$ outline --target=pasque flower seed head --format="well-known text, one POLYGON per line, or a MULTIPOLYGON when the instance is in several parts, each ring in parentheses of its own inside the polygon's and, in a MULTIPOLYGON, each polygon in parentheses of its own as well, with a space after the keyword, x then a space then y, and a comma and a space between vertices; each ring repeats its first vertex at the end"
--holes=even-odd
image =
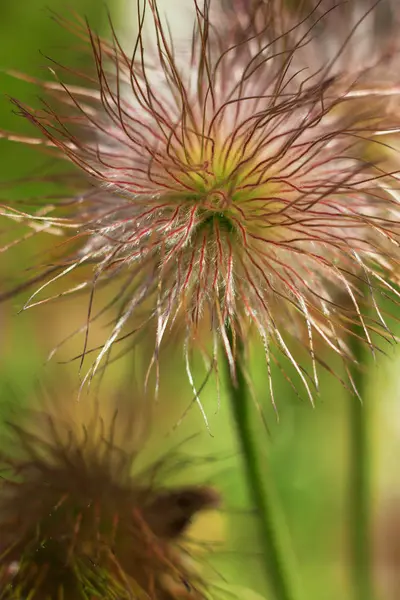
MULTIPOLYGON (((41 111, 17 104, 21 112, 44 136, 43 144, 76 165, 78 193, 73 192, 69 206, 55 202, 33 217, 49 227, 64 230, 72 245, 63 243, 61 260, 42 275, 47 280, 25 305, 34 305, 47 285, 86 265, 84 280, 68 289, 96 288, 118 278, 122 287, 105 308, 88 316, 89 323, 117 303, 119 312, 89 374, 93 375, 116 342, 134 330, 156 324, 154 361, 158 360, 161 343, 174 323, 184 324, 186 357, 207 326, 212 331, 211 364, 216 365, 219 344, 223 346, 234 378, 235 338, 246 339, 250 326, 259 332, 265 347, 269 377, 271 361, 279 360, 279 351, 295 368, 311 400, 314 393, 309 379, 290 348, 289 339, 296 338, 310 355, 314 383, 318 386, 317 363, 325 364, 320 351, 325 344, 347 359, 350 355, 345 339, 355 323, 372 349, 371 330, 388 336, 386 323, 375 299, 378 289, 394 292, 398 278, 399 236, 398 180, 396 168, 388 168, 385 135, 398 129, 398 116, 382 111, 382 103, 364 102, 353 108, 352 93, 357 87, 357 74, 344 72, 342 58, 322 60, 315 34, 322 17, 283 10, 281 2, 259 3, 246 22, 240 10, 226 19, 216 3, 194 1, 195 23, 192 39, 185 52, 180 42, 178 51, 161 20, 156 0, 138 2, 138 34, 133 54, 126 54, 113 29, 110 41, 103 40, 78 22, 70 25, 78 36, 89 38, 96 74, 80 74, 85 86, 61 83, 61 73, 54 83, 41 83, 53 101, 46 101, 41 111), (153 24, 155 42, 144 38, 145 14, 153 24), (376 309, 375 317, 363 314, 371 297, 376 309)), ((334 8, 328 7, 324 19, 330 21, 334 8)), ((14 210, 14 218, 30 217, 14 210)))
POLYGON ((206 509, 215 508, 219 503, 219 494, 212 487, 195 485, 169 489, 161 485, 158 474, 165 465, 166 458, 134 475, 134 470, 140 447, 133 422, 128 446, 118 444, 122 438, 117 435, 118 413, 108 423, 101 410, 80 422, 54 404, 52 412, 30 411, 9 423, 9 444, 0 457, 2 476, 0 483, 0 599, 15 600, 29 597, 33 600, 101 598, 171 600, 175 597, 200 599, 208 597, 207 587, 185 546, 184 534, 195 514, 206 509))

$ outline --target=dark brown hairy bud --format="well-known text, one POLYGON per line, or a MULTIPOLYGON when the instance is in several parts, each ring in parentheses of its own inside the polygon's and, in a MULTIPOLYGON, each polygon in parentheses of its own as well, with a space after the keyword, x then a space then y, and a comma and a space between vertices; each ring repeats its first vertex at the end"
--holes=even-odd
POLYGON ((2 470, 0 484, 0 600, 11 600, 27 598, 34 600, 68 599, 139 599, 170 600, 174 598, 207 598, 206 586, 185 547, 184 535, 196 513, 219 506, 219 496, 211 487, 194 485, 181 488, 167 489, 159 483, 158 473, 163 465, 162 460, 134 475, 138 451, 119 446, 116 414, 108 426, 100 415, 81 423, 62 418, 54 412, 47 414, 30 412, 22 419, 14 419, 8 423, 8 442, 0 458, 2 470))

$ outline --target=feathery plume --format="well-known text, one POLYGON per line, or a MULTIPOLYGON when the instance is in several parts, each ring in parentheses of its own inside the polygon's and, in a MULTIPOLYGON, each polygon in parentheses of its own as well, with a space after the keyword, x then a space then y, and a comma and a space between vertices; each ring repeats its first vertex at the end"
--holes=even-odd
POLYGON ((196 485, 169 489, 162 486, 159 479, 167 458, 134 474, 135 466, 142 442, 137 422, 118 422, 121 415, 117 414, 108 422, 98 410, 81 420, 72 418, 55 403, 51 412, 27 411, 23 420, 14 418, 8 425, 8 445, 2 442, 0 494, 0 599, 5 600, 28 598, 33 600, 68 599, 136 599, 171 600, 175 598, 209 599, 209 591, 189 551, 184 535, 192 519, 199 512, 219 505, 219 495, 212 487, 196 485), (120 436, 122 428, 127 437, 120 436))
MULTIPOLYGON (((194 0, 195 24, 190 46, 177 51, 160 17, 157 0, 138 2, 138 35, 132 55, 127 55, 112 27, 111 41, 103 40, 81 22, 65 23, 81 38, 89 40, 96 73, 75 73, 82 85, 63 83, 72 73, 56 64, 51 68, 56 82, 37 82, 51 98, 39 111, 14 101, 19 110, 43 135, 43 146, 76 165, 76 179, 69 179, 71 198, 47 203, 36 214, 9 207, 5 212, 14 219, 25 220, 47 232, 63 232, 66 238, 58 247, 59 258, 42 272, 44 282, 31 296, 23 308, 47 301, 39 295, 51 284, 80 270, 83 279, 55 296, 90 289, 90 303, 82 359, 87 355, 87 332, 91 323, 119 307, 108 335, 84 381, 93 377, 117 341, 130 341, 152 322, 156 328, 153 364, 157 362, 164 336, 176 325, 183 326, 187 371, 192 382, 189 355, 196 346, 209 353, 210 365, 217 367, 218 346, 222 345, 235 378, 236 338, 247 339, 251 327, 257 331, 264 344, 273 403, 272 362, 280 364, 282 355, 293 366, 311 401, 318 384, 318 363, 330 371, 321 350, 327 346, 344 358, 345 367, 352 355, 344 339, 358 328, 369 347, 374 351, 373 331, 388 339, 391 335, 378 301, 380 294, 397 297, 399 246, 398 156, 386 138, 399 130, 399 117, 386 109, 385 93, 376 101, 352 102, 355 90, 359 94, 373 68, 348 72, 341 57, 364 20, 357 20, 341 46, 326 58, 319 52, 318 27, 334 19, 335 7, 319 4, 303 16, 282 6, 281 2, 254 3, 248 18, 238 9, 226 20, 216 4, 194 0), (117 279, 121 287, 97 313, 92 307, 95 290, 117 279), (294 355, 289 342, 294 337, 308 353, 311 376, 294 355), (152 21, 156 43, 144 40, 145 16, 152 21), (204 328, 210 328, 210 345, 204 344, 204 328), (364 314, 371 303, 375 309, 374 315, 364 314)), ((382 57, 372 57, 376 67, 382 57)))

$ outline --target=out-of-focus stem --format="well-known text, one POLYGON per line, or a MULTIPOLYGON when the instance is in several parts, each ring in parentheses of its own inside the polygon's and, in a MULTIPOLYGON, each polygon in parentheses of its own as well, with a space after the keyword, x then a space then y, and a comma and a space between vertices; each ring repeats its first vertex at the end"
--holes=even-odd
MULTIPOLYGON (((293 565, 293 554, 285 521, 279 500, 276 496, 273 480, 264 459, 262 469, 260 463, 260 456, 257 450, 257 440, 251 428, 251 404, 243 368, 244 355, 242 345, 237 349, 235 362, 236 374, 236 382, 232 381, 229 365, 226 358, 230 400, 232 413, 243 458, 249 493, 251 499, 257 512, 260 540, 266 574, 272 593, 271 600, 296 600, 300 598, 299 583, 293 565)), ((230 330, 227 337, 231 338, 230 330)))
MULTIPOLYGON (((355 600, 374 600, 373 572, 372 568, 370 479, 369 408, 366 397, 363 371, 355 365, 352 369, 353 380, 362 399, 362 403, 358 397, 349 398, 350 451, 349 478, 349 513, 350 531, 351 573, 353 584, 353 596, 355 600)), ((363 341, 355 337, 350 341, 354 357, 359 364, 363 365, 365 357, 365 347, 363 341)), ((360 335, 360 330, 354 332, 360 335)))

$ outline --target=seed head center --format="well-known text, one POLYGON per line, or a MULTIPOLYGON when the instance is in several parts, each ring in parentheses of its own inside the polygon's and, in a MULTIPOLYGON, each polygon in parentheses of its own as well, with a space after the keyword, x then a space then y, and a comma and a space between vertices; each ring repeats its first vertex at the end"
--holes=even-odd
POLYGON ((229 208, 232 204, 232 199, 230 195, 226 190, 220 189, 215 189, 206 193, 204 199, 203 203, 206 210, 220 212, 225 210, 229 208))

